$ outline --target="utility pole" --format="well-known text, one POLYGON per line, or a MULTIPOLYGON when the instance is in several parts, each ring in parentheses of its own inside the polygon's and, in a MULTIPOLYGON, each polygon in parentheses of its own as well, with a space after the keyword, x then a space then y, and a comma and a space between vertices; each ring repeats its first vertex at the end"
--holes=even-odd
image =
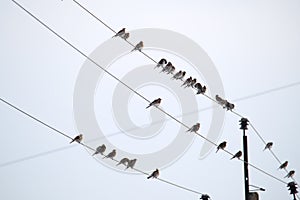
POLYGON ((240 129, 244 130, 243 131, 243 145, 244 163, 244 174, 245 192, 245 200, 249 200, 249 181, 248 164, 248 148, 246 132, 245 130, 248 130, 247 125, 248 127, 248 122, 249 122, 247 118, 243 118, 239 121, 241 126, 240 129))

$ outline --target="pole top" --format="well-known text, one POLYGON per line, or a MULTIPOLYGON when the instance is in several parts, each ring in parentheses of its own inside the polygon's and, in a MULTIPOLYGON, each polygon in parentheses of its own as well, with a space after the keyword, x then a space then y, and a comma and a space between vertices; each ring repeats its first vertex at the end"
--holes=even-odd
POLYGON ((240 122, 239 120, 241 126, 240 129, 244 130, 248 130, 247 126, 249 125, 249 120, 246 118, 241 118, 240 122))

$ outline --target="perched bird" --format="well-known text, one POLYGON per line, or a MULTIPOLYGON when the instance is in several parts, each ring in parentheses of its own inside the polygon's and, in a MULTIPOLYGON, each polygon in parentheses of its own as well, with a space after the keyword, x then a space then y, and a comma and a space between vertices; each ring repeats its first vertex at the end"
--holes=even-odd
POLYGON ((269 149, 270 150, 272 148, 273 144, 273 142, 268 142, 265 147, 264 150, 269 149))
POLYGON ((156 68, 163 67, 166 63, 167 65, 167 60, 163 58, 157 63, 158 64, 154 67, 156 68))
POLYGON ((153 171, 151 175, 146 178, 148 179, 153 178, 157 178, 159 175, 159 170, 157 169, 154 171, 153 171))
POLYGON ((176 67, 172 66, 171 67, 167 72, 167 74, 171 74, 169 73, 173 74, 175 70, 175 68, 176 67))
POLYGON ((105 152, 106 148, 106 147, 103 143, 102 145, 96 148, 96 150, 92 156, 93 156, 100 153, 102 156, 104 152, 105 152))
POLYGON ((177 78, 181 77, 182 73, 181 69, 179 72, 175 73, 175 75, 172 75, 174 76, 170 79, 179 79, 177 78))
POLYGON ((102 158, 104 159, 105 158, 109 158, 113 159, 116 155, 116 151, 114 148, 112 152, 111 152, 107 155, 102 158))
POLYGON ((120 36, 120 37, 124 35, 125 33, 125 28, 123 28, 112 37, 115 37, 120 36))
POLYGON ((159 99, 156 99, 149 104, 146 108, 146 109, 150 107, 151 106, 159 106, 161 102, 161 98, 157 98, 159 99))
POLYGON ((82 141, 83 137, 83 136, 84 135, 80 134, 78 135, 74 138, 72 140, 70 143, 70 144, 74 142, 75 141, 79 143, 82 141))
MULTIPOLYGON (((188 87, 194 87, 195 83, 196 85, 197 80, 195 77, 189 84, 188 87)), ((186 85, 186 87, 187 87, 187 86, 186 85)))
POLYGON ((163 68, 160 73, 163 72, 168 72, 172 67, 173 66, 171 62, 168 62, 166 66, 164 67, 163 68))
POLYGON ((197 123, 194 125, 185 132, 197 132, 200 128, 200 123, 197 123))
POLYGON ((116 166, 121 165, 119 164, 127 165, 129 161, 129 159, 127 158, 123 158, 123 160, 122 158, 116 166))
POLYGON ((225 146, 226 148, 227 142, 225 141, 223 142, 218 145, 216 153, 217 153, 219 149, 220 149, 224 150, 225 146))
POLYGON ((182 74, 178 79, 183 80, 184 76, 185 78, 186 73, 187 72, 183 71, 182 74))
POLYGON ((125 40, 127 40, 129 38, 130 34, 131 33, 126 33, 122 36, 121 37, 125 40))
POLYGON ((206 86, 201 87, 203 86, 199 83, 196 83, 194 86, 194 87, 197 91, 196 95, 197 94, 205 93, 206 89, 206 86))
POLYGON ((202 194, 200 198, 200 199, 205 200, 206 200, 210 199, 210 196, 206 194, 202 194))
POLYGON ((185 80, 183 84, 180 86, 184 86, 190 84, 191 80, 192 82, 192 77, 190 76, 189 78, 185 80))
POLYGON ((125 170, 129 168, 132 168, 133 169, 135 164, 136 164, 137 159, 131 159, 133 160, 129 160, 127 164, 127 166, 125 170))
POLYGON ((235 105, 227 101, 225 105, 225 106, 228 112, 229 109, 230 111, 234 109, 235 106, 233 106, 235 105))
POLYGON ((285 169, 287 167, 288 163, 288 161, 284 161, 286 162, 282 163, 278 169, 285 169))
POLYGON ((231 160, 235 158, 241 159, 240 158, 242 155, 242 151, 238 151, 231 159, 231 160))
POLYGON ((143 41, 140 41, 134 48, 132 51, 139 50, 137 51, 141 51, 141 50, 144 46, 143 41))
POLYGON ((218 95, 216 95, 215 98, 218 103, 223 106, 223 108, 227 107, 224 105, 228 102, 224 99, 223 99, 218 95))
POLYGON ((293 170, 289 171, 288 174, 283 178, 289 178, 293 177, 293 176, 295 173, 295 171, 293 170))

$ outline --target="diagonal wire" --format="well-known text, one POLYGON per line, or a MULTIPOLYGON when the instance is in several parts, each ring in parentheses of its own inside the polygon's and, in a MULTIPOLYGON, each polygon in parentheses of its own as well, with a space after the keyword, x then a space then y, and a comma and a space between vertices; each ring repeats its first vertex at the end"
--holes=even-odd
MULTIPOLYGON (((52 126, 33 116, 27 112, 26 112, 10 103, 2 98, 0 98, 0 102, 1 101, 11 107, 32 119, 37 122, 56 132, 70 140, 74 139, 73 138, 65 133, 61 131, 60 131, 52 126)), ((160 178, 156 180, 158 180, 181 189, 201 195, 202 193, 177 184, 160 178)), ((95 152, 96 150, 88 145, 81 142, 77 144, 79 144, 88 149, 95 152)), ((134 170, 145 175, 149 175, 149 173, 147 173, 141 170, 135 168, 131 168, 134 170)), ((64 147, 59 150, 67 149, 66 148, 68 147, 64 147)), ((115 159, 111 159, 114 160, 112 161, 119 162, 119 161, 115 159)), ((57 149, 56 151, 58 151, 57 149)))
MULTIPOLYGON (((115 76, 100 65, 77 48, 65 39, 40 20, 30 12, 14 0, 11 1, 13 2, 28 14, 41 24, 51 32, 61 39, 79 53, 87 59, 93 63, 116 80, 118 81, 125 86, 134 93, 142 98, 149 103, 150 103, 150 101, 129 86, 127 84, 120 80, 115 76)), ((155 107, 158 109, 174 120, 179 123, 183 126, 187 128, 189 128, 188 126, 184 124, 180 121, 165 111, 160 108, 161 107, 155 107)), ((199 134, 202 138, 215 145, 215 146, 219 146, 218 145, 207 138, 199 134)), ((263 172, 264 174, 269 176, 269 174, 263 170, 261 168, 259 171, 263 172)), ((285 184, 286 184, 286 182, 278 178, 274 179, 277 180, 285 184)), ((90 149, 90 147, 86 145, 82 145, 89 149, 90 149)), ((255 169, 259 169, 258 167, 255 167, 255 169)), ((269 177, 273 178, 273 176, 271 176, 269 177)), ((233 155, 231 152, 230 155, 233 155)), ((246 161, 240 160, 244 162, 246 161)), ((227 153, 229 152, 227 151, 226 151, 227 153)), ((250 165, 253 166, 255 165, 250 165)))

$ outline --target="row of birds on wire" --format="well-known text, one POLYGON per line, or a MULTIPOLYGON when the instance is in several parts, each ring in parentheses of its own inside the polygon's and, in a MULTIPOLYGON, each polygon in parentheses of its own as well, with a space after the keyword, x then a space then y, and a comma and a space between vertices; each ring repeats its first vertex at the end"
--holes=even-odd
MULTIPOLYGON (((181 86, 185 88, 190 87, 196 89, 197 93, 195 94, 204 94, 206 91, 206 85, 202 86, 201 83, 197 82, 197 79, 191 76, 185 80, 183 80, 186 75, 186 71, 181 70, 175 73, 175 67, 170 61, 168 62, 165 58, 161 58, 154 68, 161 68, 161 73, 171 74, 173 75, 171 79, 184 81, 183 82, 181 86)), ((221 105, 224 109, 232 111, 234 109, 235 105, 227 100, 223 98, 216 94, 215 98, 216 102, 221 105)), ((125 31, 127 29, 123 28, 114 35, 113 37, 120 37, 126 40, 130 37, 129 33, 125 31)), ((146 108, 148 108, 152 106, 159 106, 162 100, 163 99, 159 98, 151 102, 146 108)), ((141 51, 144 46, 144 45, 143 41, 140 41, 140 42, 136 44, 134 48, 130 51, 134 51, 136 50, 141 51)), ((200 123, 197 123, 191 127, 188 131, 193 132, 197 132, 200 128, 200 123)), ((217 146, 217 150, 216 152, 220 149, 224 149, 226 146, 226 142, 224 141, 217 146)), ((231 159, 237 158, 240 159, 242 155, 242 151, 238 151, 231 159)), ((295 174, 295 170, 292 170, 288 172, 288 174, 284 177, 291 178, 295 174)), ((280 165, 278 169, 286 169, 287 165, 288 165, 288 161, 286 161, 280 165)), ((268 142, 265 147, 264 150, 272 148, 273 144, 272 142, 268 142)))

